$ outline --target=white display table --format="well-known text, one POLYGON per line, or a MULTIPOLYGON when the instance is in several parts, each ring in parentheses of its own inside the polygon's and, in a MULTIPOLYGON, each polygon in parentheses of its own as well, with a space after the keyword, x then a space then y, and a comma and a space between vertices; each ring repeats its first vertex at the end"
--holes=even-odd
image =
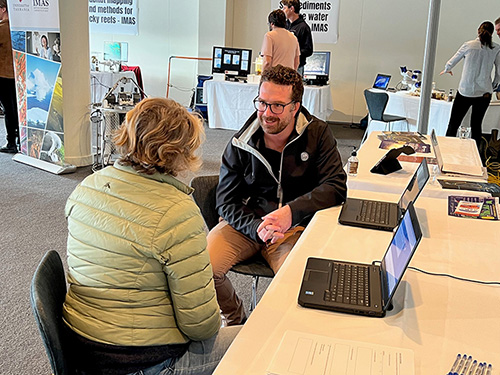
MULTIPOLYGON (((420 97, 411 95, 405 91, 387 92, 389 96, 389 101, 384 113, 394 115, 403 116, 407 118, 410 126, 410 131, 417 131, 417 126, 418 114, 420 103, 420 97)), ((431 99, 428 127, 428 135, 434 129, 437 135, 444 136, 446 133, 453 103, 442 100, 431 99)), ((495 128, 500 129, 500 102, 494 100, 490 105, 485 115, 482 126, 482 133, 491 133, 491 129, 495 128)), ((375 121, 371 121, 370 126, 370 131, 379 130, 385 130, 385 123, 375 121)), ((402 131, 406 131, 406 124, 403 122, 396 122, 391 125, 391 130, 402 131)), ((463 121, 464 126, 469 126, 470 122, 470 109, 463 121)))
MULTIPOLYGON (((204 82, 204 97, 207 103, 209 127, 238 130, 242 127, 255 110, 253 104, 253 100, 258 94, 258 83, 246 83, 223 81, 208 80, 204 82)), ((323 120, 327 120, 333 111, 333 104, 329 85, 323 86, 304 86, 303 106, 313 115, 323 120)))

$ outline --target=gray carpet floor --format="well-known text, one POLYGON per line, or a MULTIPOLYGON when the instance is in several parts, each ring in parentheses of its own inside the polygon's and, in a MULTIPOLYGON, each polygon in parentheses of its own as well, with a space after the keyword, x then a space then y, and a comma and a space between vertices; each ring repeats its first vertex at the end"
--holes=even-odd
MULTIPOLYGON (((29 295, 30 283, 34 271, 45 252, 51 249, 57 250, 65 262, 66 224, 64 216, 64 206, 67 198, 79 182, 92 172, 90 167, 78 168, 75 173, 59 176, 13 161, 12 155, 0 154, 0 192, 1 196, 0 243, 0 374, 50 374, 51 370, 31 311, 29 295)), ((210 174, 218 174, 221 154, 234 131, 206 128, 206 141, 203 146, 203 166, 195 175, 210 174)), ((353 147, 358 147, 363 134, 362 130, 341 125, 331 125, 338 142, 344 165, 353 147)), ((251 291, 251 278, 231 273, 230 277, 238 293, 245 302, 245 306, 249 306, 251 291)), ((0 118, 0 145, 4 144, 5 134, 3 118, 0 118)), ((264 279, 259 284, 259 298, 271 281, 264 279)), ((190 173, 179 177, 185 182, 189 182, 195 174, 190 173)))

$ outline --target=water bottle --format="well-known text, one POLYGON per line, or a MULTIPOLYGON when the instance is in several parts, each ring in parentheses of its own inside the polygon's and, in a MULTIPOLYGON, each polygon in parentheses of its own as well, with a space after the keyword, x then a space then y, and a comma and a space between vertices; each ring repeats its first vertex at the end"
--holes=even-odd
POLYGON ((357 176, 359 163, 359 159, 357 157, 357 153, 356 149, 354 149, 351 154, 347 162, 347 171, 349 176, 353 176, 353 177, 357 176))

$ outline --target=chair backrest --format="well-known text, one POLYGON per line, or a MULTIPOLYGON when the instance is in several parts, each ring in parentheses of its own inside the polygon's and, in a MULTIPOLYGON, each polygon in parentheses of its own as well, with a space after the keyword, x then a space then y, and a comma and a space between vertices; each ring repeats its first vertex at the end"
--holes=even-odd
POLYGON ((365 89, 364 94, 369 113, 372 120, 380 121, 384 121, 383 118, 383 114, 387 105, 389 98, 388 94, 384 92, 374 92, 369 89, 365 89))
POLYGON ((54 375, 60 375, 69 374, 71 369, 67 353, 65 353, 64 331, 62 316, 63 303, 65 299, 66 289, 65 275, 63 265, 59 254, 55 251, 51 250, 46 253, 37 268, 32 279, 31 286, 31 305, 54 375))
POLYGON ((211 230, 219 221, 219 216, 216 210, 216 191, 219 180, 219 175, 212 175, 210 176, 198 176, 193 178, 190 184, 193 189, 194 187, 193 198, 200 209, 202 215, 209 230, 211 230))

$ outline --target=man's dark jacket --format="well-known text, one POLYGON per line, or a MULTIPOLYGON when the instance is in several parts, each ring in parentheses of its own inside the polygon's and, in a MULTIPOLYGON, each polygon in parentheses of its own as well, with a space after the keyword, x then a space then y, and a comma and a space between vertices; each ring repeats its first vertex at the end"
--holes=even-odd
POLYGON ((313 54, 313 41, 311 31, 309 25, 305 21, 302 14, 300 14, 298 19, 291 23, 287 20, 287 29, 293 33, 296 37, 298 41, 300 49, 300 61, 299 66, 304 66, 306 62, 306 58, 313 54))
POLYGON ((296 119, 295 129, 281 155, 281 164, 279 176, 272 172, 271 166, 258 150, 263 147, 263 133, 255 112, 243 127, 232 139, 227 146, 223 155, 217 194, 217 209, 220 215, 234 228, 259 243, 257 228, 260 224, 264 215, 278 208, 279 197, 282 193, 282 204, 290 206, 292 213, 292 226, 299 224, 305 226, 316 211, 340 204, 345 201, 347 191, 346 179, 336 141, 331 131, 326 123, 309 114, 306 109, 302 107, 296 119))

